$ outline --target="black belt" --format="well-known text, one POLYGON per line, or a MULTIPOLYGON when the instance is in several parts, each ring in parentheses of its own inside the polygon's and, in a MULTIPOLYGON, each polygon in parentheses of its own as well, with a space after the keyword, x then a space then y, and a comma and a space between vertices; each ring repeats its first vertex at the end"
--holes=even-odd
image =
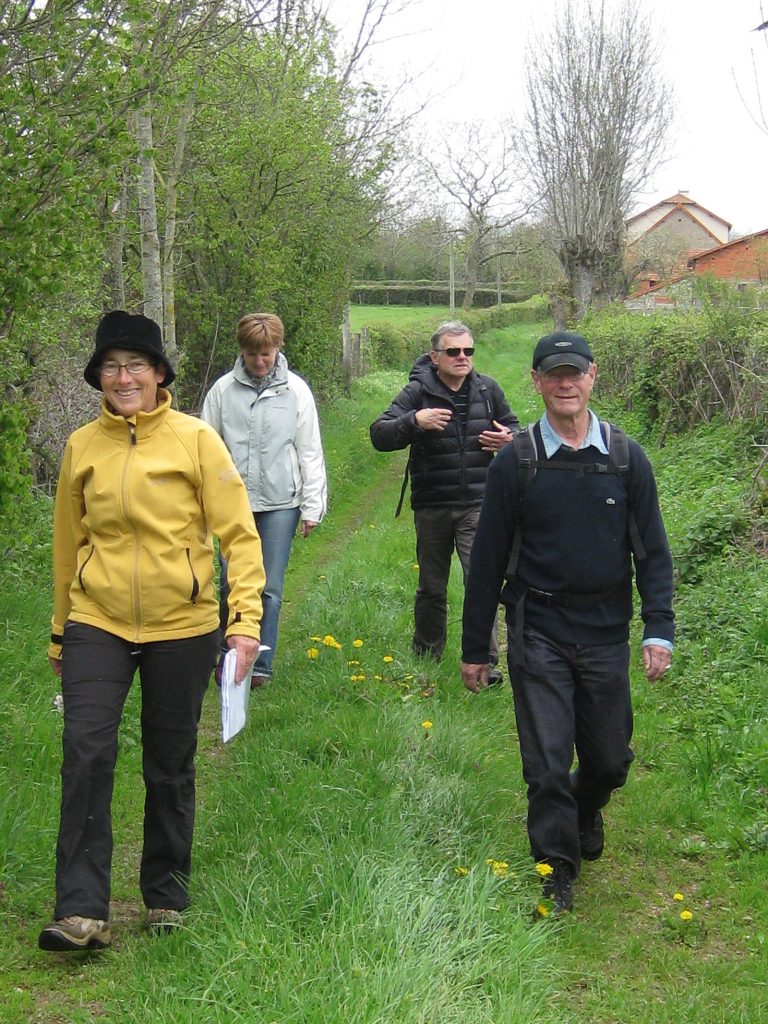
POLYGON ((525 602, 527 598, 550 607, 580 608, 586 609, 619 593, 620 587, 598 592, 586 593, 562 592, 547 592, 531 587, 526 587, 515 603, 515 648, 513 656, 513 663, 517 668, 521 668, 523 664, 523 645, 524 611, 525 602))

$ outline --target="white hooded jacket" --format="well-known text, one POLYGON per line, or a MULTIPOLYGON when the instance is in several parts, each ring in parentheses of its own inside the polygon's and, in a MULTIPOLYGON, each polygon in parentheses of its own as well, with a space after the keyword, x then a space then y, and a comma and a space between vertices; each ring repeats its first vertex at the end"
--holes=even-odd
POLYGON ((255 513, 300 507, 301 520, 321 522, 327 508, 327 481, 317 411, 311 389, 301 377, 289 370, 285 356, 277 352, 275 380, 259 393, 255 380, 248 373, 239 355, 234 368, 215 383, 206 397, 200 417, 215 429, 224 441, 246 486, 251 507, 255 513))

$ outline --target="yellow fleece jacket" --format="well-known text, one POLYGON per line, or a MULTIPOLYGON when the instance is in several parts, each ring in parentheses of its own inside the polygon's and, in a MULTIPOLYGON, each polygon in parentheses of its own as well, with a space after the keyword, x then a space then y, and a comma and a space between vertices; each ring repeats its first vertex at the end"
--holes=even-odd
POLYGON ((158 409, 128 418, 112 414, 104 402, 99 418, 74 432, 68 440, 57 487, 53 534, 54 600, 50 657, 60 658, 63 631, 67 620, 93 625, 132 642, 150 642, 201 635, 216 629, 219 623, 218 601, 215 593, 212 532, 217 535, 228 566, 230 617, 226 635, 238 634, 258 639, 262 611, 261 596, 265 581, 261 547, 245 487, 222 440, 209 425, 171 408, 171 395, 158 388, 158 409))

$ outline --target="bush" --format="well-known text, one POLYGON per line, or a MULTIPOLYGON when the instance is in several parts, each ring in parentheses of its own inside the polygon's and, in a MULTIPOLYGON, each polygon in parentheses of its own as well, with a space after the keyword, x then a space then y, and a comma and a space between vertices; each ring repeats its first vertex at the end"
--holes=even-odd
POLYGON ((768 383, 768 312, 740 307, 738 293, 720 288, 703 294, 700 311, 640 316, 617 306, 586 318, 581 327, 593 346, 599 368, 598 394, 621 399, 625 408, 638 414, 646 426, 661 436, 720 418, 730 421, 745 419, 765 422, 767 409, 765 397, 768 383))

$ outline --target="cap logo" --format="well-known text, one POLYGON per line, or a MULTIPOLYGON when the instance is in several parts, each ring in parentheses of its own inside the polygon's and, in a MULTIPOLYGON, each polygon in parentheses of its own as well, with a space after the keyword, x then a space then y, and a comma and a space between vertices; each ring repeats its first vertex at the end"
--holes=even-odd
POLYGON ((572 346, 572 342, 568 341, 558 341, 556 342, 555 343, 555 347, 570 347, 572 346))

